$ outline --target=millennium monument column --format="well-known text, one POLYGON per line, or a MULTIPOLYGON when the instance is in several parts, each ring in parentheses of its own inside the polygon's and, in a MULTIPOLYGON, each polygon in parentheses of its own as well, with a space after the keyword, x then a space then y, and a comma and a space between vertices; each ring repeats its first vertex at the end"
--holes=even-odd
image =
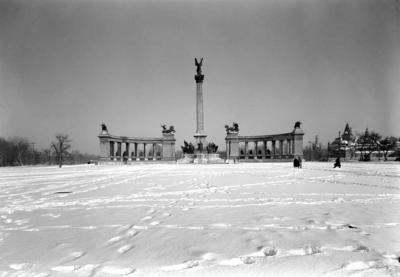
MULTIPOLYGON (((194 135, 195 143, 194 141, 195 146, 190 143, 192 149, 190 152, 184 153, 184 157, 176 162, 179 163, 193 163, 197 164, 220 163, 224 163, 224 160, 222 160, 217 152, 218 147, 213 144, 209 145, 206 140, 207 135, 205 134, 204 127, 203 99, 202 84, 203 84, 204 76, 201 69, 203 60, 202 57, 199 62, 195 57, 196 75, 193 76, 196 82, 196 131, 194 135)), ((181 147, 185 152, 184 148, 189 146, 185 140, 185 147, 181 147)))
POLYGON ((196 126, 197 128, 194 136, 196 144, 197 144, 198 148, 198 152, 202 153, 205 149, 207 143, 206 140, 207 135, 205 134, 204 129, 204 125, 203 102, 203 97, 202 86, 204 78, 204 75, 202 74, 201 65, 202 67, 203 58, 200 59, 199 63, 196 57, 195 59, 195 64, 197 68, 196 71, 196 75, 194 76, 196 83, 196 126))

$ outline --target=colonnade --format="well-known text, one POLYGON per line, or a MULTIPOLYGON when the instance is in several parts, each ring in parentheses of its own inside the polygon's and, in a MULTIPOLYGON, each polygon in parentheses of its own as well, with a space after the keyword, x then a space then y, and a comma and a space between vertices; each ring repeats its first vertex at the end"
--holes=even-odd
MULTIPOLYGON (((249 159, 249 158, 260 159, 292 158, 294 155, 294 139, 269 140, 249 140, 245 139, 243 140, 239 140, 238 144, 239 148, 239 152, 237 156, 240 158, 249 159), (249 143, 253 143, 253 147, 249 147, 249 143)), ((233 143, 229 139, 226 143, 226 147, 228 156, 231 156, 233 151, 232 150, 233 143)))
POLYGON ((110 135, 107 131, 99 135, 100 145, 100 161, 105 162, 122 161, 124 162, 139 161, 143 160, 146 161, 154 160, 175 161, 175 139, 173 134, 163 133, 161 138, 127 137, 110 135))
MULTIPOLYGON (((239 140, 239 156, 246 159, 250 158, 259 159, 267 159, 282 158, 286 157, 289 158, 294 155, 294 139, 282 139, 280 140, 239 140), (249 143, 253 144, 253 147, 249 147, 249 143)), ((227 150, 231 153, 230 149, 232 146, 230 141, 227 141, 227 150)))
POLYGON ((128 142, 114 141, 110 140, 109 142, 110 156, 109 154, 110 160, 116 161, 120 160, 129 161, 133 161, 142 159, 147 160, 152 160, 161 159, 162 157, 160 148, 162 147, 162 142, 152 142, 148 143, 144 142, 128 142), (125 149, 123 152, 123 144, 125 144, 125 149), (132 144, 132 150, 131 146, 132 144))
POLYGON ((291 159, 295 157, 302 157, 303 138, 304 132, 299 128, 295 128, 292 132, 288 133, 272 135, 248 136, 240 136, 237 131, 227 133, 226 140, 227 159, 291 159))

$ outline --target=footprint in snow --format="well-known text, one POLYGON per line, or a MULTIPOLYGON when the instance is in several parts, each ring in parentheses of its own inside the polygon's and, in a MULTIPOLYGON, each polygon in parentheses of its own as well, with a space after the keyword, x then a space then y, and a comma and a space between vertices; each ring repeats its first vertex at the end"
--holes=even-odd
POLYGON ((303 251, 305 255, 311 255, 315 254, 322 253, 321 248, 320 246, 314 246, 316 245, 308 246, 308 245, 303 247, 303 251))
POLYGON ((315 254, 322 253, 321 247, 319 246, 309 246, 307 245, 300 249, 291 249, 287 251, 287 254, 290 256, 298 256, 311 255, 315 254))
POLYGON ((364 245, 358 245, 355 250, 357 252, 369 252, 370 250, 370 248, 364 245))
POLYGON ((87 254, 86 253, 86 252, 81 251, 78 251, 74 252, 65 257, 61 260, 61 263, 65 263, 70 262, 77 260, 87 254))
POLYGON ((139 235, 139 231, 135 230, 136 229, 132 229, 130 231, 129 229, 126 233, 126 236, 132 237, 137 235, 138 233, 139 235))
POLYGON ((256 262, 256 261, 255 257, 251 256, 243 256, 239 258, 241 259, 241 261, 245 264, 252 264, 256 262))
POLYGON ((161 269, 165 271, 176 271, 181 270, 188 269, 199 266, 200 264, 200 262, 198 261, 194 261, 190 260, 183 263, 174 265, 166 266, 162 267, 161 269))
POLYGON ((117 250, 118 253, 123 254, 131 250, 134 246, 132 245, 125 245, 121 247, 117 250))
POLYGON ((73 260, 76 260, 84 256, 86 253, 81 251, 76 251, 78 252, 74 252, 69 255, 73 260))
POLYGON ((102 272, 108 275, 127 275, 132 273, 135 272, 136 269, 134 268, 125 268, 113 266, 103 266, 105 267, 101 268, 101 272, 102 272))
POLYGON ((93 275, 95 270, 101 265, 99 264, 88 264, 81 266, 78 270, 79 274, 84 274, 86 276, 91 276, 93 275))
POLYGON ((212 261, 217 260, 218 257, 217 254, 210 252, 208 252, 202 255, 202 259, 206 261, 212 261))
POLYGON ((366 262, 364 261, 356 261, 354 262, 350 262, 346 264, 343 265, 343 269, 351 271, 355 271, 364 270, 374 266, 377 263, 373 261, 366 262))
POLYGON ((266 256, 273 256, 277 255, 278 251, 275 247, 271 247, 265 246, 267 247, 262 247, 260 250, 263 255, 266 256))
POLYGON ((155 211, 155 209, 149 209, 147 212, 147 214, 153 214, 155 211))
POLYGON ((111 245, 116 243, 120 241, 121 239, 122 241, 122 237, 121 236, 118 236, 114 237, 110 239, 106 242, 107 245, 111 245))
POLYGON ((52 267, 51 270, 56 271, 62 273, 66 273, 75 271, 79 269, 81 267, 77 265, 67 265, 65 266, 60 266, 52 267))
POLYGON ((147 216, 145 217, 144 217, 140 220, 142 221, 146 221, 152 219, 152 216, 147 216))
POLYGON ((21 263, 17 264, 11 264, 8 266, 12 269, 17 270, 27 270, 31 268, 32 266, 32 264, 26 263, 21 263))

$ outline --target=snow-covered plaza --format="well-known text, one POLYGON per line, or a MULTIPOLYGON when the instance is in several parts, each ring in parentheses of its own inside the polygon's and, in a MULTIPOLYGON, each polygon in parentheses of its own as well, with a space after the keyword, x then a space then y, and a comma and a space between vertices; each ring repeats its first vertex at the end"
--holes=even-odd
POLYGON ((26 167, 0 168, 0 276, 322 276, 400 276, 400 165, 391 163, 343 163, 341 169, 333 169, 331 163, 310 163, 303 163, 303 169, 294 169, 291 163, 262 163, 207 165, 141 164, 130 166, 99 166, 89 165, 57 167, 26 167))

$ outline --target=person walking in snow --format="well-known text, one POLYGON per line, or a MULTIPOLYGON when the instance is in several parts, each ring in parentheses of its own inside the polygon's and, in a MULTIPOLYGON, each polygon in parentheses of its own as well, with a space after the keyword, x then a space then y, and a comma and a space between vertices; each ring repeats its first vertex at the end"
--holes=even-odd
POLYGON ((334 164, 334 168, 338 167, 341 168, 340 157, 337 157, 334 164))
POLYGON ((293 164, 294 168, 299 168, 299 160, 296 158, 294 158, 293 164))

